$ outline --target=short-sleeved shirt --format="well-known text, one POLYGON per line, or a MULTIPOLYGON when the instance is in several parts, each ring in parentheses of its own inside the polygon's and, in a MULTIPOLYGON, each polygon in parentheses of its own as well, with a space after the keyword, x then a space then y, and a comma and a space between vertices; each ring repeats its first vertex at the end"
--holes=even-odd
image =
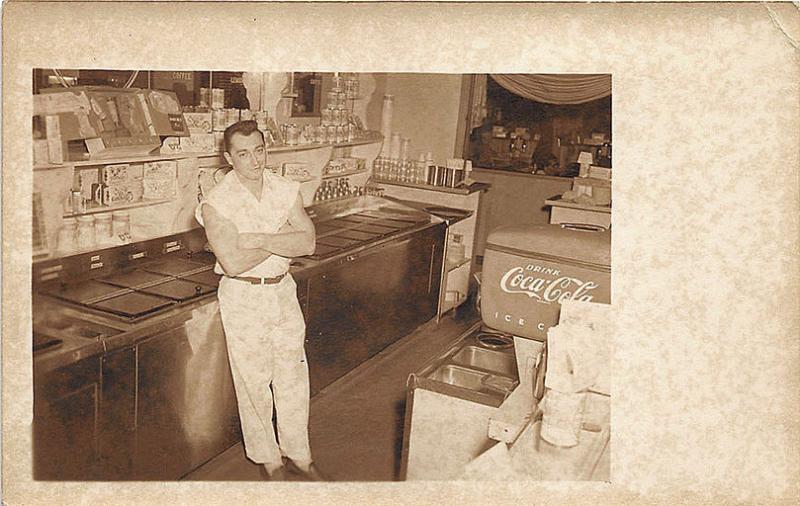
MULTIPOLYGON (((275 233, 287 222, 290 211, 299 193, 299 183, 275 174, 268 170, 263 170, 263 183, 260 201, 246 188, 242 185, 234 170, 231 170, 208 194, 195 210, 195 216, 198 222, 204 226, 201 209, 204 204, 211 204, 217 212, 235 225, 239 233, 275 233)), ((291 259, 273 254, 262 262, 239 276, 263 277, 273 277, 286 273, 289 269, 291 259)), ((214 270, 219 274, 225 274, 218 260, 214 270)))

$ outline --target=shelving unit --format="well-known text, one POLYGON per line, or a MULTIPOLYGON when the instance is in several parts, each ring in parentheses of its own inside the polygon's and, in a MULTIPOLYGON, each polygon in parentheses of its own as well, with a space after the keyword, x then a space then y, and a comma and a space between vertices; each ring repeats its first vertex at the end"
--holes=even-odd
MULTIPOLYGON (((195 152, 123 156, 115 158, 72 161, 57 165, 38 165, 33 167, 34 190, 41 192, 43 208, 43 228, 46 232, 48 244, 56 244, 62 218, 131 208, 131 221, 132 233, 143 240, 184 231, 198 225, 194 220, 194 211, 201 179, 216 169, 227 165, 220 151, 199 153, 195 152), (178 160, 178 183, 177 194, 174 198, 144 200, 110 206, 94 205, 82 213, 64 213, 63 204, 72 186, 75 171, 96 170, 107 165, 128 163, 135 164, 166 160, 178 160), (187 170, 198 171, 196 176, 186 173, 187 170), (153 211, 149 209, 163 204, 163 213, 159 207, 153 211)), ((294 146, 274 146, 267 149, 270 154, 267 162, 271 165, 280 165, 286 162, 305 163, 313 179, 301 184, 300 191, 306 206, 312 205, 314 194, 324 178, 350 177, 352 186, 364 185, 370 176, 372 162, 380 151, 383 139, 377 132, 370 132, 366 137, 355 141, 331 144, 309 144, 294 146), (322 171, 333 156, 340 156, 341 150, 365 160, 367 168, 359 171, 323 176, 322 171)), ((63 256, 62 252, 57 252, 56 256, 63 256)))
POLYGON ((63 215, 64 218, 73 217, 84 215, 95 214, 120 210, 131 209, 161 204, 170 202, 174 199, 168 199, 151 199, 135 202, 110 206, 96 205, 87 208, 84 212, 78 213, 67 213, 63 215))
MULTIPOLYGON (((223 151, 214 151, 212 152, 186 152, 163 154, 155 154, 144 156, 133 156, 103 159, 103 158, 87 160, 66 161, 60 164, 41 164, 32 166, 34 171, 44 171, 72 166, 76 168, 125 163, 143 163, 155 161, 172 160, 187 158, 207 158, 222 157, 223 151)), ((380 136, 371 135, 367 138, 347 142, 335 143, 314 143, 298 145, 277 145, 266 148, 268 153, 285 153, 327 148, 342 148, 366 145, 382 141, 380 136)))
POLYGON ((453 271, 465 265, 470 263, 471 258, 466 257, 460 261, 452 262, 446 262, 445 268, 448 273, 453 271))
POLYGON ((322 175, 322 179, 324 180, 328 179, 332 179, 354 175, 363 174, 367 173, 369 171, 366 169, 358 169, 356 170, 346 171, 339 173, 326 174, 322 175))

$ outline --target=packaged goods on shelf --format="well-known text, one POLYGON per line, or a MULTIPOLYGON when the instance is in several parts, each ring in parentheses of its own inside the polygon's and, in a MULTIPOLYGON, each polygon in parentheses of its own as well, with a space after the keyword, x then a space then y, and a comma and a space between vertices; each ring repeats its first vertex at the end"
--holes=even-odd
POLYGON ((130 179, 128 172, 131 164, 114 164, 112 165, 106 165, 100 169, 102 183, 111 184, 124 183, 130 179))
POLYGON ((201 133, 212 133, 212 112, 184 112, 183 114, 190 134, 201 133))
POLYGON ((299 180, 309 178, 311 177, 308 167, 305 163, 289 162, 283 163, 283 176, 290 178, 299 180))
POLYGON ((143 168, 145 180, 162 179, 175 179, 177 176, 177 161, 171 160, 162 160, 160 161, 146 162, 143 168))
POLYGON ((190 152, 203 153, 216 151, 216 141, 213 133, 207 133, 205 134, 195 134, 191 136, 179 138, 182 152, 190 152))
POLYGON ((143 195, 145 199, 160 199, 173 198, 177 193, 177 179, 144 179, 143 184, 144 190, 143 195))
POLYGON ((104 189, 103 204, 110 206, 121 204, 138 202, 142 200, 144 191, 143 185, 143 181, 131 181, 126 183, 113 185, 107 185, 104 189))

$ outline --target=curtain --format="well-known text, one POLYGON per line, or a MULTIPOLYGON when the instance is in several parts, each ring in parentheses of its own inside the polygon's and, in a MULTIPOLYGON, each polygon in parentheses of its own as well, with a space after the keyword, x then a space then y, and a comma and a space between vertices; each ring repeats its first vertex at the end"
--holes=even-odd
POLYGON ((491 74, 492 78, 505 89, 523 97, 544 103, 561 105, 585 103, 611 95, 611 74, 491 74))
POLYGON ((486 74, 478 74, 474 76, 471 96, 470 111, 470 129, 481 127, 488 114, 487 105, 487 84, 488 78, 486 74))

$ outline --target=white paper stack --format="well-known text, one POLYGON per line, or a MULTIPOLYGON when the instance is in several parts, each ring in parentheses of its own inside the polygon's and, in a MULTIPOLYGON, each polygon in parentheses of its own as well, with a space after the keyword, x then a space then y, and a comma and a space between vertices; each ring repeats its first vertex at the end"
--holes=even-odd
POLYGON ((567 393, 590 390, 610 395, 610 375, 611 345, 614 329, 613 312, 610 305, 569 300, 562 302, 558 325, 550 328, 548 332, 548 357, 545 387, 567 393))

